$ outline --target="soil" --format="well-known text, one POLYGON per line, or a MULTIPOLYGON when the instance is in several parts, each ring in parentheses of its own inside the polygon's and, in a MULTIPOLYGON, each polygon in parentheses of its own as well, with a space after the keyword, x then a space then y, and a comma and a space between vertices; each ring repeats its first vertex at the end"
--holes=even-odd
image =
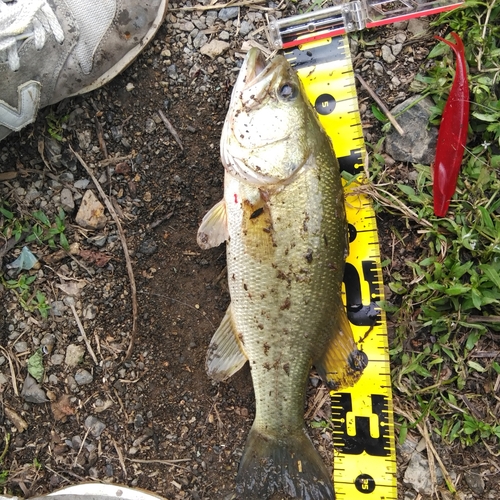
MULTIPOLYGON (((70 145, 81 155, 114 203, 124 229, 136 283, 138 308, 137 336, 130 360, 123 362, 132 333, 132 295, 125 259, 115 223, 110 216, 102 231, 84 231, 74 223, 75 212, 68 214, 66 232, 70 243, 78 243, 81 250, 91 250, 85 261, 81 253, 55 261, 55 250, 44 244, 36 248, 41 264, 36 285, 52 302, 63 301, 63 313, 44 320, 38 312, 25 312, 12 292, 0 286, 0 341, 6 359, 0 369, 10 382, 2 386, 1 403, 23 419, 28 427, 22 433, 2 410, 0 426, 13 435, 2 467, 10 472, 3 491, 26 497, 43 494, 73 483, 98 480, 143 488, 169 499, 222 499, 232 494, 238 463, 255 412, 251 380, 247 366, 225 383, 213 383, 204 372, 207 346, 229 303, 223 246, 202 252, 196 243, 196 233, 202 217, 222 196, 223 171, 218 148, 221 130, 237 70, 240 39, 231 40, 231 48, 221 61, 197 54, 194 62, 184 55, 182 40, 166 20, 153 42, 130 67, 103 88, 86 95, 72 98, 41 112, 35 124, 0 143, 0 172, 17 171, 17 178, 3 182, 3 195, 23 213, 34 209, 23 200, 24 193, 38 181, 47 213, 57 214, 55 199, 64 185, 90 177, 72 155, 70 145), (65 355, 68 344, 86 346, 64 293, 55 285, 72 282, 86 284, 75 298, 75 307, 99 363, 95 364, 87 350, 80 366, 93 375, 90 384, 74 384, 75 368, 51 362, 53 354, 65 355), (26 376, 26 360, 49 332, 56 338, 45 357, 46 374, 42 386, 50 401, 40 404, 29 403, 16 395, 7 358, 11 359, 19 392, 26 376), (46 116, 71 116, 62 129, 63 143, 51 139, 46 116), (158 118, 161 109, 180 136, 182 148, 158 118), (89 415, 106 425, 101 434, 87 427, 89 415), (101 126, 108 157, 123 159, 104 163, 105 155, 97 137, 101 126), (15 341, 27 341, 27 352, 13 351, 15 341), (74 177, 63 182, 60 176, 69 171, 74 177), (104 246, 96 246, 100 237, 108 236, 104 246), (91 305, 95 314, 85 314, 91 305)), ((457 477, 473 463, 479 473, 492 467, 487 453, 478 447, 464 451, 458 448, 442 448, 447 465, 457 477)), ((308 422, 329 417, 327 390, 312 373, 308 398, 308 422)), ((379 216, 382 258, 391 258, 392 233, 389 228, 401 224, 388 214, 379 216)), ((326 461, 331 463, 332 451, 330 430, 310 428, 309 432, 326 461)), ((408 94, 408 86, 418 67, 417 63, 392 69, 404 83, 398 90, 400 101, 408 94)), ((395 99, 387 80, 366 70, 365 77, 383 98, 395 99)), ((370 113, 362 117, 372 143, 380 132, 370 113)), ((488 486, 483 496, 476 496, 462 480, 460 487, 466 498, 487 498, 488 486)), ((3 266, 14 259, 21 249, 21 244, 3 256, 3 266)), ((389 35, 386 27, 369 34, 377 43, 389 35)), ((401 480, 405 468, 402 461, 399 476, 399 498, 404 498, 407 491, 401 480)), ((370 102, 364 90, 359 88, 361 107, 365 112, 370 102)), ((358 56, 354 63, 361 69, 367 61, 358 56)), ((409 245, 405 259, 416 250, 409 245)), ((93 182, 86 187, 97 193, 93 182)))

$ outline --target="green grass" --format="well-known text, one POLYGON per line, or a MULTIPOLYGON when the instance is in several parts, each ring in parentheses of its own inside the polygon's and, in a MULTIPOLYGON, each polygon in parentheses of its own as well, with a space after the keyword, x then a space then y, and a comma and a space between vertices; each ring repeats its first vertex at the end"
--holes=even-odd
MULTIPOLYGON (((69 252, 69 245, 66 235, 66 214, 61 208, 53 217, 52 221, 44 211, 38 210, 30 214, 15 211, 7 201, 0 201, 0 234, 4 242, 13 238, 18 247, 26 245, 31 251, 36 253, 36 250, 47 246, 52 249, 62 248, 69 252)), ((50 305, 46 296, 37 286, 37 275, 32 271, 21 271, 14 276, 6 276, 0 269, 0 283, 16 297, 20 305, 27 311, 31 312, 38 311, 45 320, 50 312, 50 305)))
MULTIPOLYGON (((455 195, 446 218, 434 217, 431 168, 427 165, 414 165, 416 179, 394 183, 394 171, 386 168, 378 146, 372 147, 371 166, 375 200, 380 212, 398 215, 393 225, 395 248, 415 247, 414 258, 395 270, 391 258, 384 263, 392 295, 384 306, 396 328, 391 347, 394 387, 407 412, 412 414, 417 422, 431 421, 435 438, 466 447, 481 442, 492 454, 500 436, 500 417, 495 411, 498 403, 495 393, 500 378, 500 365, 495 356, 500 340, 500 10, 500 4, 491 0, 487 2, 468 1, 464 8, 441 15, 432 25, 458 32, 464 42, 470 73, 470 119, 469 138, 455 195)), ((419 93, 431 96, 435 103, 433 123, 437 125, 453 80, 455 61, 447 45, 437 42, 429 57, 434 63, 430 69, 417 77, 419 93)), ((412 425, 401 416, 400 421, 401 438, 412 425)))

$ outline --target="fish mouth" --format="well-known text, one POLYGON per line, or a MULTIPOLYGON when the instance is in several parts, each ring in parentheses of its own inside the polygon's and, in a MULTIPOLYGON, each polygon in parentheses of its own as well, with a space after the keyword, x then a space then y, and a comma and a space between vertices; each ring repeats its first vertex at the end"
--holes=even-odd
POLYGON ((250 109, 261 104, 272 86, 274 78, 276 78, 276 67, 283 63, 279 57, 274 57, 271 61, 266 61, 265 57, 260 49, 254 47, 248 52, 243 64, 237 81, 235 85, 236 94, 240 97, 243 105, 246 109, 250 109))

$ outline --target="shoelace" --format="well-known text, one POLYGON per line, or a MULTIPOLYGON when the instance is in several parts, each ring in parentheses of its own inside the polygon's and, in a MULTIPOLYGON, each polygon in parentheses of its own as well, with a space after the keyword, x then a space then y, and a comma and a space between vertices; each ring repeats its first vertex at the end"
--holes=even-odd
POLYGON ((48 5, 47 0, 0 0, 0 59, 6 59, 11 70, 16 72, 20 67, 20 62, 18 50, 23 41, 32 37, 34 41, 35 48, 38 50, 42 49, 47 39, 47 34, 53 34, 57 42, 62 43, 64 39, 64 32, 52 8, 48 5))

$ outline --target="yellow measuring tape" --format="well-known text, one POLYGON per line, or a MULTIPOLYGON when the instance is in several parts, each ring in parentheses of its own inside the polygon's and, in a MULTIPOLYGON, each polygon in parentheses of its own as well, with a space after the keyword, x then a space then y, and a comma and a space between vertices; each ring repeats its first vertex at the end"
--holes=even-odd
MULTIPOLYGON (((345 186, 346 208, 350 234, 350 253, 347 259, 343 295, 347 311, 358 347, 368 356, 368 365, 357 384, 350 389, 331 393, 334 453, 334 486, 337 500, 397 500, 396 459, 390 369, 386 320, 384 312, 377 306, 377 302, 383 300, 383 286, 378 236, 375 214, 369 198, 353 191, 353 184, 345 186)), ((307 43, 286 51, 285 55, 299 75, 308 97, 318 114, 322 124, 332 141, 341 169, 354 174, 362 172, 365 149, 354 76, 347 37, 345 35, 307 43)))

